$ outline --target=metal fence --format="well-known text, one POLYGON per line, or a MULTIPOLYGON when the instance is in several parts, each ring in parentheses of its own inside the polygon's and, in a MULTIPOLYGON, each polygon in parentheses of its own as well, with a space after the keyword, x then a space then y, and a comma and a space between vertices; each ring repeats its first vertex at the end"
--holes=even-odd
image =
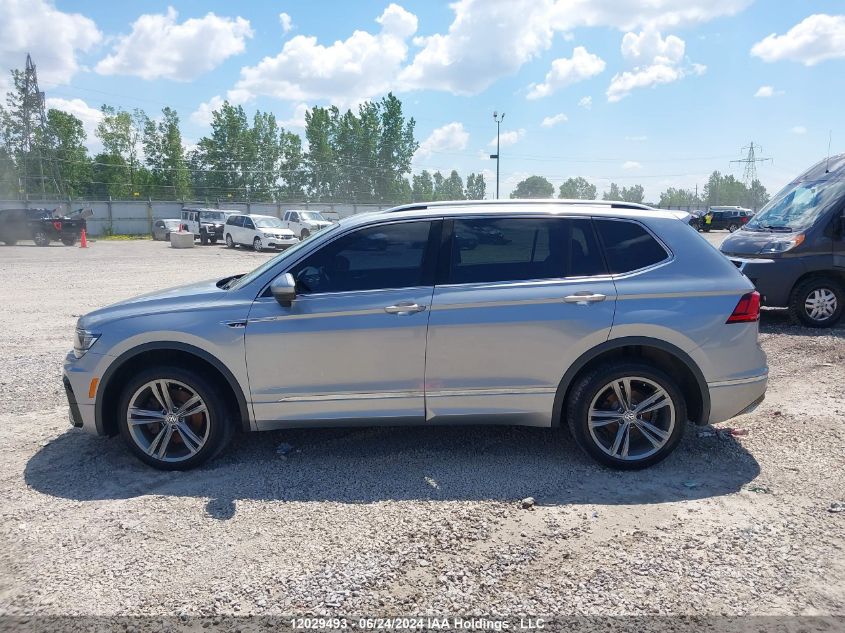
POLYGON ((221 201, 214 203, 195 201, 164 201, 146 200, 112 201, 71 200, 67 201, 45 200, 0 200, 0 209, 18 208, 35 208, 58 209, 61 214, 66 214, 81 208, 91 208, 95 214, 87 220, 88 234, 94 236, 106 234, 120 234, 135 235, 150 234, 154 220, 180 218, 182 209, 202 207, 222 209, 257 215, 269 215, 281 218, 285 211, 291 209, 305 209, 336 214, 339 218, 359 213, 383 210, 393 205, 315 203, 303 202, 270 203, 256 202, 229 203, 221 201))

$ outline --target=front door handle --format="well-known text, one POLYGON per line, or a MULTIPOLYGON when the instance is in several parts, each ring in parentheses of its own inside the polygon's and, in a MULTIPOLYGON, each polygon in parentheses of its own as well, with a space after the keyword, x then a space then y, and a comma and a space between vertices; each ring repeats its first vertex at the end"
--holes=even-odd
POLYGON ((591 303, 601 302, 608 298, 603 294, 594 293, 587 291, 581 291, 563 298, 566 303, 573 303, 579 305, 587 305, 591 303))
POLYGON ((420 312, 425 310, 426 306, 418 304, 414 302, 401 302, 395 305, 386 306, 384 309, 387 314, 407 315, 420 312))

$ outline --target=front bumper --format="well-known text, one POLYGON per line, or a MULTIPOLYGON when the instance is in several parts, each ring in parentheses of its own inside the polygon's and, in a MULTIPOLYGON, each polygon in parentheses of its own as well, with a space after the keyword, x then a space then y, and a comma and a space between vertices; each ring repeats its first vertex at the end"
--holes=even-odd
POLYGON ((294 236, 289 238, 271 237, 266 237, 262 238, 267 246, 275 248, 286 248, 297 244, 300 240, 294 236))
POLYGON ((727 420, 752 410, 764 399, 767 385, 768 374, 747 378, 709 383, 708 387, 710 392, 711 408, 708 424, 713 424, 727 420))
POLYGON ((63 368, 62 380, 68 401, 70 412, 70 425, 76 428, 80 428, 86 432, 98 435, 105 435, 105 431, 97 426, 95 411, 95 399, 88 397, 91 382, 93 378, 102 376, 105 368, 112 359, 106 356, 89 351, 81 358, 77 359, 72 352, 67 355, 63 368))

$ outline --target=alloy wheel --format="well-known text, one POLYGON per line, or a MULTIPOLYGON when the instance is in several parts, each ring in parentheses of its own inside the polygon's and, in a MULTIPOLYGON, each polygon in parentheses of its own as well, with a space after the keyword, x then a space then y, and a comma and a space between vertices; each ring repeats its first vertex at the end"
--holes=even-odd
POLYGON ((225 238, 226 246, 229 248, 234 248, 234 243, 232 238, 230 234, 227 234, 225 238))
POLYGON ((823 287, 812 290, 805 299, 804 306, 807 316, 814 321, 823 321, 832 317, 836 311, 838 306, 837 297, 833 290, 823 287))
POLYGON ((208 409, 205 402, 191 387, 180 381, 165 378, 144 383, 130 398, 126 417, 130 437, 138 447, 150 457, 165 462, 181 462, 194 456, 202 449, 208 439, 211 426, 208 409))
POLYGON ((253 247, 256 252, 258 252, 262 251, 263 245, 260 237, 256 237, 253 243, 253 247))
POLYGON ((589 433, 598 448, 611 457, 627 461, 635 461, 645 459, 656 453, 669 442, 676 423, 676 406, 667 390, 653 380, 638 376, 629 376, 616 379, 602 387, 592 401, 588 413, 589 433))

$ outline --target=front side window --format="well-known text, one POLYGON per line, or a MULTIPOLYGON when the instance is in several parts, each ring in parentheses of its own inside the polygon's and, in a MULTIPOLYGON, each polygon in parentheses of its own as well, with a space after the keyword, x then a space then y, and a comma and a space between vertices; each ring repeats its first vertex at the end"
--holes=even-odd
POLYGON ((667 259, 669 255, 656 239, 641 225, 632 221, 618 220, 595 219, 595 225, 603 245, 608 267, 611 274, 622 274, 651 266, 667 259))
POLYGON ((243 227, 247 229, 254 229, 254 225, 252 219, 250 218, 244 217, 243 220, 243 227))
POLYGON ((605 274, 603 261, 589 219, 565 218, 503 218, 499 219, 467 219, 454 221, 449 283, 459 284, 591 276, 605 274))
POLYGON ((427 248, 433 223, 429 221, 417 221, 376 226, 361 229, 331 242, 299 263, 290 271, 297 283, 298 290, 305 293, 320 293, 402 288, 426 285, 425 272, 428 268, 427 248))

